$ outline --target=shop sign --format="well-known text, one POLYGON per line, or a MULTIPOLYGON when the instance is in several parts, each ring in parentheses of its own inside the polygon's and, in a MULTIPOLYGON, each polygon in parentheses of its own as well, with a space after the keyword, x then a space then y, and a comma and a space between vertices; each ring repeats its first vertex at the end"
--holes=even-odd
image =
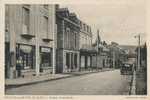
POLYGON ((24 52, 26 53, 30 53, 32 49, 32 47, 27 45, 20 45, 20 49, 24 52))
POLYGON ((50 48, 43 48, 42 46, 41 51, 42 52, 50 53, 50 48))

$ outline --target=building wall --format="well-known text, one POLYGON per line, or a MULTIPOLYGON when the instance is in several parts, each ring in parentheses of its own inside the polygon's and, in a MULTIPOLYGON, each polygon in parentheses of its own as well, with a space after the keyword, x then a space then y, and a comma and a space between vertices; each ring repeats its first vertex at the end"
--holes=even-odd
MULTIPOLYGON (((6 26, 5 24, 6 33, 5 42, 11 43, 10 44, 10 49, 9 51, 13 53, 16 54, 16 47, 18 44, 21 45, 29 45, 34 47, 35 49, 35 59, 34 59, 36 64, 34 64, 35 72, 35 74, 39 74, 40 68, 40 58, 41 60, 40 53, 40 47, 48 47, 52 49, 53 48, 52 42, 44 42, 43 39, 47 38, 45 39, 53 40, 53 34, 55 25, 54 24, 55 18, 54 13, 55 15, 55 5, 49 5, 47 10, 42 6, 44 5, 6 5, 6 26), (25 28, 24 23, 25 12, 24 9, 28 9, 26 10, 30 12, 26 14, 29 15, 29 30, 27 33, 27 28, 25 28), (44 23, 43 22, 43 18, 45 15, 48 19, 48 22, 47 33, 43 33, 43 27, 44 23), (26 36, 28 37, 23 37, 26 36), (26 29, 26 33, 25 32, 26 29)), ((8 73, 14 73, 10 75, 10 77, 15 76, 17 75, 13 74, 16 72, 16 64, 17 58, 16 60, 16 55, 15 55, 11 58, 13 59, 13 58, 15 59, 13 64, 10 70, 12 70, 8 73)), ((50 51, 52 54, 52 50, 50 51)), ((26 18, 28 18, 27 16, 26 18)))
POLYGON ((60 72, 68 72, 77 70, 79 66, 79 60, 78 62, 79 58, 79 27, 76 21, 77 21, 77 19, 73 20, 70 17, 71 13, 67 13, 70 12, 66 9, 60 8, 58 8, 56 12, 57 12, 56 16, 57 32, 58 33, 57 36, 57 70, 58 74, 60 72), (76 58, 77 62, 76 66, 74 62, 75 58, 76 58), (64 16, 65 15, 67 16, 64 16))
POLYGON ((80 45, 79 44, 80 54, 80 66, 81 70, 84 69, 88 69, 92 67, 92 57, 93 53, 91 53, 92 47, 92 34, 91 27, 85 23, 81 21, 80 22, 80 37, 79 41, 80 45))
POLYGON ((97 63, 98 59, 97 61, 97 55, 93 55, 92 58, 92 68, 97 68, 97 63))
POLYGON ((81 20, 80 23, 80 38, 79 42, 80 40, 79 44, 80 42, 79 48, 89 49, 90 46, 91 48, 92 44, 92 34, 91 27, 83 22, 81 20))

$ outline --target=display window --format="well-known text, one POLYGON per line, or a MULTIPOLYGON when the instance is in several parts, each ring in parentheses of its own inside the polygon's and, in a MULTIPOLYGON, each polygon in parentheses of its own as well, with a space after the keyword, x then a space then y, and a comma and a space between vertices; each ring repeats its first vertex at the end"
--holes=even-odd
POLYGON ((17 43, 16 50, 16 59, 17 59, 16 63, 19 63, 17 62, 21 63, 21 68, 19 69, 34 69, 35 65, 34 67, 35 63, 35 47, 30 45, 18 44, 17 43))
POLYGON ((41 67, 51 67, 52 65, 52 57, 51 50, 52 52, 51 48, 47 47, 40 47, 40 52, 41 60, 41 64, 40 62, 41 67))

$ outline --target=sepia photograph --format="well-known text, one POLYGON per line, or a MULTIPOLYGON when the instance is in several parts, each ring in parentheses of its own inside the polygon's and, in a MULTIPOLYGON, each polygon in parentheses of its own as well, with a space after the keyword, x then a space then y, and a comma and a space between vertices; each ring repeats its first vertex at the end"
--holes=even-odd
POLYGON ((132 95, 147 95, 147 43, 146 36, 147 38, 146 29, 146 1, 133 0, 138 2, 107 2, 91 4, 40 4, 5 4, 5 16, 4 51, 4 82, 5 95, 123 95, 127 96, 132 95))

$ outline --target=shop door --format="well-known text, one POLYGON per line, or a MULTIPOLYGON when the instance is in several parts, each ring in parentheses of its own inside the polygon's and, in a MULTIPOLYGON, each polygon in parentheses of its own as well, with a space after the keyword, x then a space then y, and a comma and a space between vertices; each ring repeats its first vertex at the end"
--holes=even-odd
POLYGON ((74 57, 74 65, 76 69, 77 67, 77 54, 75 54, 74 57))
POLYGON ((66 53, 66 65, 68 69, 70 66, 70 57, 69 53, 66 53))

